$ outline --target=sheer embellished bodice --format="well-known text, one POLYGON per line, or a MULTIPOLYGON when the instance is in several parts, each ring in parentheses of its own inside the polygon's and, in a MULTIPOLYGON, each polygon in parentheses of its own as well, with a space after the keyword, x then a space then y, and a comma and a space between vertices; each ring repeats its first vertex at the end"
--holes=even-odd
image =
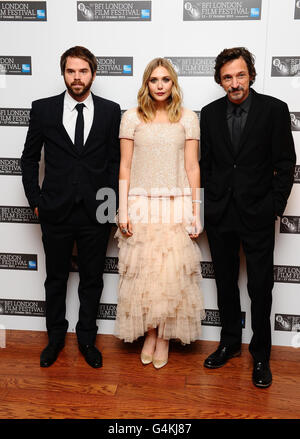
POLYGON ((184 109, 181 120, 177 123, 143 123, 139 118, 136 109, 132 109, 125 112, 122 119, 120 130, 120 137, 134 139, 134 149, 131 168, 130 185, 129 195, 143 193, 159 195, 164 195, 166 190, 172 192, 186 195, 190 193, 190 188, 184 165, 184 147, 186 139, 199 139, 200 132, 198 119, 196 114, 190 110, 184 109))

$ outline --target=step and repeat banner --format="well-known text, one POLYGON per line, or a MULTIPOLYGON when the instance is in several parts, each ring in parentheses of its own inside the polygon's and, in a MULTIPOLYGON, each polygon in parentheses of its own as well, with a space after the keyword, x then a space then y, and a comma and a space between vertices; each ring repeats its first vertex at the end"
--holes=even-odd
MULTIPOLYGON (((300 0, 282 0, 205 1, 201 0, 103 1, 50 0, 46 1, 0 1, 0 188, 0 327, 10 329, 45 330, 45 300, 44 296, 45 262, 39 223, 28 206, 22 187, 20 161, 29 120, 31 104, 33 100, 61 93, 65 89, 59 66, 60 55, 67 49, 75 45, 84 45, 94 53, 98 61, 97 76, 93 86, 94 93, 119 103, 123 111, 136 105, 136 97, 146 64, 153 58, 159 56, 168 58, 176 69, 183 92, 185 106, 197 112, 200 118, 201 107, 225 94, 213 79, 215 57, 225 47, 246 46, 256 57, 257 78, 253 88, 259 92, 274 96, 285 101, 289 106, 296 151, 299 157, 300 148, 300 0)), ((284 216, 276 224, 276 239, 274 277, 275 282, 272 315, 273 344, 300 347, 300 311, 300 159, 295 170, 294 186, 284 216)), ((113 229, 109 243, 104 278, 105 284, 98 312, 99 333, 113 334, 116 311, 118 283, 118 250, 113 229)), ((197 240, 202 252, 203 291, 206 311, 202 339, 207 340, 219 340, 220 326, 213 267, 205 233, 197 240)), ((74 331, 77 320, 79 305, 77 291, 79 278, 75 249, 70 265, 67 302, 67 317, 69 321, 69 331, 74 331)), ((244 257, 241 251, 240 287, 243 316, 243 343, 249 343, 251 336, 251 317, 244 257)), ((43 158, 40 167, 40 179, 43 180, 43 158)))

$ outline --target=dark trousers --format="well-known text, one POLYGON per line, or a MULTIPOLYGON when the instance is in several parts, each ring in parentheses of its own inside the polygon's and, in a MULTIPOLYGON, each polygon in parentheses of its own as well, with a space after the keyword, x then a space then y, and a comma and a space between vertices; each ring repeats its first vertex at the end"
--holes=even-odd
POLYGON ((97 332, 96 319, 103 286, 103 274, 108 241, 111 228, 109 223, 103 224, 94 223, 88 216, 83 204, 79 203, 75 205, 67 219, 61 224, 51 224, 41 221, 42 236, 45 254, 47 275, 45 283, 46 301, 46 325, 50 342, 63 342, 68 328, 68 322, 65 317, 67 284, 71 265, 72 250, 75 242, 77 246, 79 275, 80 280, 78 290, 80 305, 78 322, 76 326, 77 339, 80 344, 94 344, 97 332))
POLYGON ((275 222, 263 230, 251 231, 242 223, 233 200, 231 202, 225 216, 219 225, 213 225, 205 224, 214 268, 217 288, 218 305, 222 327, 221 334, 221 345, 237 347, 241 344, 242 330, 240 296, 238 282, 240 257, 239 253, 241 244, 244 251, 246 261, 248 284, 247 282, 248 293, 251 300, 251 322, 253 335, 249 346, 249 350, 255 361, 269 361, 271 346, 271 334, 270 317, 272 302, 272 291, 274 282, 273 265, 275 222))

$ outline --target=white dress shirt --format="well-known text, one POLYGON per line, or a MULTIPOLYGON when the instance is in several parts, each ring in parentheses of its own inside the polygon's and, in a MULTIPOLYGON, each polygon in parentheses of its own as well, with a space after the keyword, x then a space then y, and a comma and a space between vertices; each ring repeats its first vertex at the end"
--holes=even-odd
POLYGON ((73 143, 75 138, 75 129, 77 117, 78 113, 75 107, 78 103, 82 103, 86 106, 83 108, 84 126, 84 144, 87 139, 93 122, 94 112, 94 104, 91 92, 88 96, 83 102, 79 102, 72 98, 67 90, 64 98, 63 119, 63 124, 69 136, 73 143))

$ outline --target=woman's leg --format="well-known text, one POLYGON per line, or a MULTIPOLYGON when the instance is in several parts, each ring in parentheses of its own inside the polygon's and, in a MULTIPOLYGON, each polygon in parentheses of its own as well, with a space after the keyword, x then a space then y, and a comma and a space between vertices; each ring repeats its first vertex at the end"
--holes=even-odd
MULTIPOLYGON (((154 367, 158 369, 166 365, 168 361, 169 344, 169 340, 167 340, 161 337, 157 337, 155 351, 153 355, 153 363, 154 367)), ((161 326, 158 331, 161 335, 163 332, 161 326)))
POLYGON ((157 337, 157 332, 156 328, 152 328, 147 332, 141 354, 141 360, 143 364, 150 364, 152 361, 153 355, 155 350, 157 337))

